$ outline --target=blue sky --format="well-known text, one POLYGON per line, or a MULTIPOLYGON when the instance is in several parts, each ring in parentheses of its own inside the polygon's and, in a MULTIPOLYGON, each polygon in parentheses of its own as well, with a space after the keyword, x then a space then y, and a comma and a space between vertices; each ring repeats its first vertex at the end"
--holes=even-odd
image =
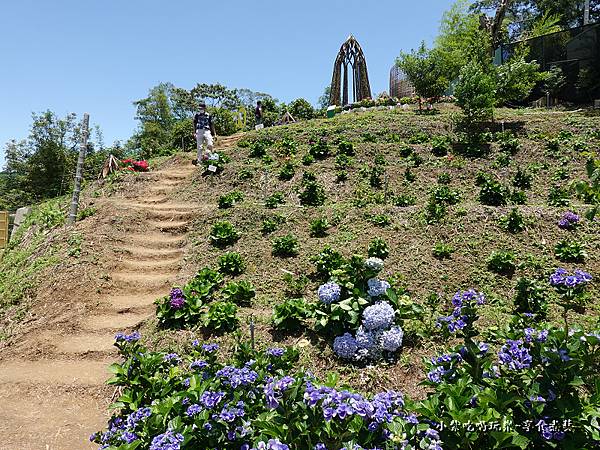
POLYGON ((59 114, 89 112, 92 123, 101 126, 106 144, 129 138, 136 126, 132 101, 145 97, 151 87, 164 80, 188 89, 200 82, 219 82, 228 86, 266 92, 285 102, 302 96, 314 104, 330 80, 334 60, 339 47, 349 34, 354 34, 365 51, 373 94, 388 90, 389 70, 399 52, 416 47, 422 39, 430 43, 436 35, 441 14, 451 6, 452 0, 409 1, 405 0, 380 0, 369 2, 356 0, 286 1, 209 1, 105 0, 99 1, 49 0, 3 1, 0 11, 0 167, 4 162, 4 144, 11 138, 23 139, 27 136, 32 113, 49 109, 59 114))

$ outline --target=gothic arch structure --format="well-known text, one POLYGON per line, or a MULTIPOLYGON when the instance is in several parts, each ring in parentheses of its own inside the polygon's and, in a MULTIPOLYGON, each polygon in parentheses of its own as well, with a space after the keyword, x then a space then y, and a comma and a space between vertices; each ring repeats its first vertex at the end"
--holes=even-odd
POLYGON ((351 35, 341 47, 334 65, 331 87, 330 100, 328 104, 342 106, 349 104, 349 71, 352 85, 353 101, 357 102, 367 98, 371 98, 371 91, 368 76, 366 61, 362 49, 356 39, 351 35))

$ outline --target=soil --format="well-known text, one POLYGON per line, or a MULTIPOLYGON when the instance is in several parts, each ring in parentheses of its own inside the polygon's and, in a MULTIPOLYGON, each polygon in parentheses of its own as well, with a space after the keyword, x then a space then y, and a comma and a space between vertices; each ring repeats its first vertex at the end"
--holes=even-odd
MULTIPOLYGON (((126 178, 135 180, 111 195, 101 188, 83 200, 97 208, 96 214, 76 224, 70 232, 83 235, 82 254, 78 261, 62 263, 49 280, 42 281, 24 325, 0 352, 0 450, 71 450, 96 448, 88 439, 91 434, 103 428, 109 415, 109 406, 116 392, 104 383, 109 377, 108 366, 119 358, 113 345, 115 332, 135 330, 154 313, 154 300, 169 293, 170 286, 180 278, 180 267, 186 252, 188 223, 214 206, 181 201, 173 197, 180 186, 187 183, 197 169, 191 163, 191 157, 171 159, 159 170, 126 178)), ((237 137, 221 139, 220 146, 225 147, 235 142, 237 137)))

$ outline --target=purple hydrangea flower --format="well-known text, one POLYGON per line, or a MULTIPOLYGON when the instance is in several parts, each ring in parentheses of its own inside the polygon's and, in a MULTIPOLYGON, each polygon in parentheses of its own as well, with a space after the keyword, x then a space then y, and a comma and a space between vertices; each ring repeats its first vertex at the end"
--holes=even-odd
POLYGON ((174 363, 172 364, 177 364, 180 360, 180 358, 178 354, 176 353, 171 353, 164 355, 163 359, 165 360, 163 361, 174 363))
POLYGON ((320 301, 325 304, 330 304, 339 301, 341 294, 341 287, 337 284, 333 282, 329 282, 320 286, 318 290, 318 296, 320 301))
POLYGON ((580 216, 570 211, 566 212, 558 223, 558 226, 562 229, 572 230, 579 224, 580 220, 580 216))
POLYGON ((336 337, 333 344, 333 348, 335 353, 342 358, 349 359, 353 357, 358 349, 357 343, 354 337, 349 333, 345 333, 344 335, 336 337))
POLYGON ((367 307, 363 312, 363 326, 369 330, 375 330, 387 328, 392 324, 395 318, 395 312, 392 306, 387 302, 383 301, 367 307))
POLYGON ((172 289, 169 296, 170 302, 170 306, 174 309, 178 309, 182 308, 185 303, 185 298, 184 294, 182 290, 178 288, 173 288, 175 289, 172 289))

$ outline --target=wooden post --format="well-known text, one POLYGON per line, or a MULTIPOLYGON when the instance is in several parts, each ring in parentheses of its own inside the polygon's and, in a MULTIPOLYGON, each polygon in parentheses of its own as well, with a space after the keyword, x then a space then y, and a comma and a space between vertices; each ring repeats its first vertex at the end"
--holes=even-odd
POLYGON ((585 0, 584 3, 584 25, 588 25, 590 22, 590 0, 585 0))
POLYGON ((8 212, 4 211, 0 211, 0 249, 5 248, 8 242, 8 237, 9 217, 8 212))
POLYGON ((67 221, 68 225, 72 225, 76 220, 81 189, 81 184, 83 176, 84 162, 87 149, 87 145, 89 124, 89 114, 85 113, 83 117, 82 130, 82 134, 78 161, 75 179, 74 189, 71 204, 70 213, 67 221))

